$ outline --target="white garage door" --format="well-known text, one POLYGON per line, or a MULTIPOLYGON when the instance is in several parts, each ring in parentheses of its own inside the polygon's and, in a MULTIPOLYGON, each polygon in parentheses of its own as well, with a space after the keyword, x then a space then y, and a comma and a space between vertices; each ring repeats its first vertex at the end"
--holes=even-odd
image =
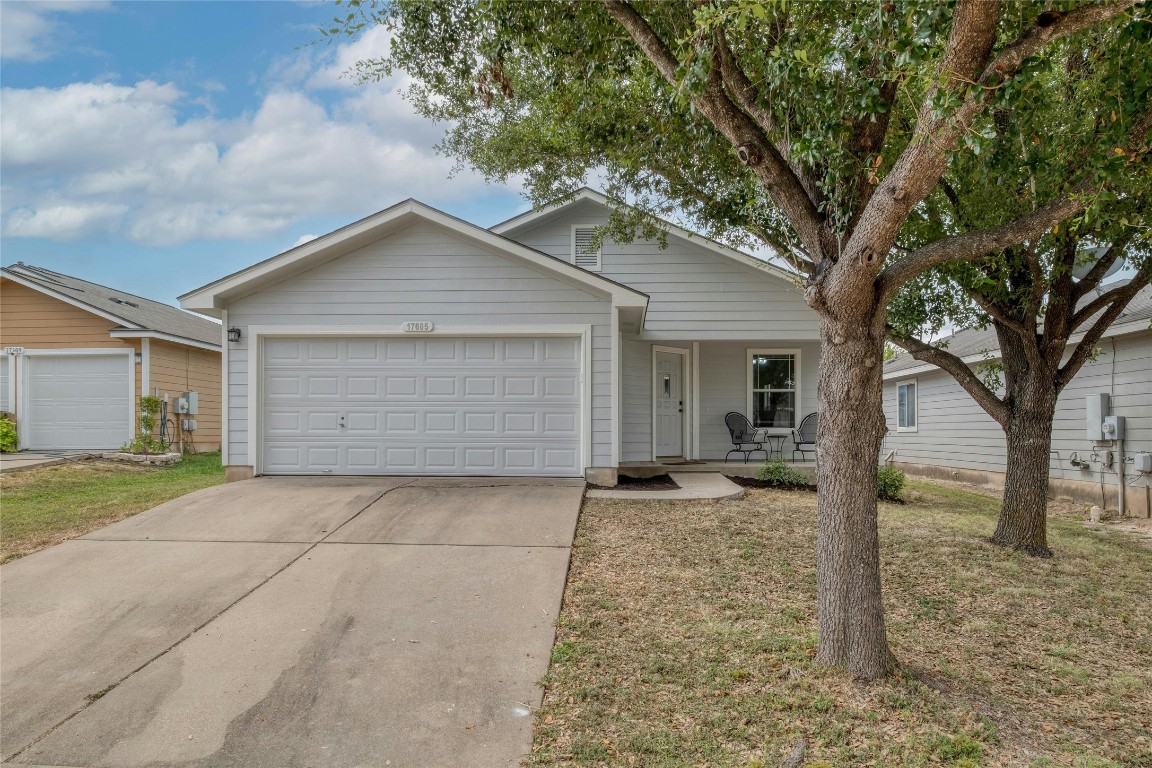
POLYGON ((263 403, 263 471, 267 474, 383 474, 576 476, 581 474, 581 357, 578 337, 536 338, 399 339, 395 338, 317 339, 269 339, 264 342, 263 403))
POLYGON ((23 400, 18 405, 23 429, 22 444, 29 449, 103 449, 118 448, 131 438, 132 413, 129 378, 133 371, 131 355, 27 355, 22 358, 23 382, 23 400))

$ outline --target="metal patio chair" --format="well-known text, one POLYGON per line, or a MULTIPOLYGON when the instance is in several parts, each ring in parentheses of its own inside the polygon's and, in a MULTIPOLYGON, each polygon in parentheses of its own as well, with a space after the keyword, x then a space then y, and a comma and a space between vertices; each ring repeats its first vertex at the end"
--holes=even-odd
POLYGON ((765 453, 765 461, 768 457, 768 453, 757 439, 756 431, 746 417, 738 412, 728 412, 725 417, 725 423, 728 428, 734 448, 727 453, 725 457, 726 464, 731 453, 736 452, 744 454, 745 464, 749 462, 750 454, 758 451, 765 453))
POLYGON ((798 451, 802 456, 802 460, 807 460, 806 454, 810 451, 815 454, 818 426, 818 413, 813 412, 803 418, 798 428, 792 430, 794 445, 793 458, 795 462, 795 455, 798 451))

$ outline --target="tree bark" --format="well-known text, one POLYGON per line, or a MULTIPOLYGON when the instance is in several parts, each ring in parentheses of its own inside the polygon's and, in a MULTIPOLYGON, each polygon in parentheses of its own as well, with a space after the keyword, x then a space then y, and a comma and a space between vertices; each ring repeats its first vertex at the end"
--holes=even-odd
POLYGON ((1003 333, 1000 336, 1010 410, 1008 420, 1004 427, 1006 442, 1006 473, 1002 506, 992 543, 1040 557, 1052 557, 1046 538, 1046 515, 1052 429, 1058 394, 1055 372, 1046 365, 1036 365, 1022 350, 1026 342, 1003 333))
POLYGON ((819 626, 817 662, 846 668, 858 679, 871 680, 889 675, 897 665, 886 639, 882 600, 877 521, 877 482, 878 456, 886 429, 882 405, 882 359, 884 339, 884 310, 870 306, 849 315, 821 312, 822 354, 819 367, 818 496, 817 576, 819 626))

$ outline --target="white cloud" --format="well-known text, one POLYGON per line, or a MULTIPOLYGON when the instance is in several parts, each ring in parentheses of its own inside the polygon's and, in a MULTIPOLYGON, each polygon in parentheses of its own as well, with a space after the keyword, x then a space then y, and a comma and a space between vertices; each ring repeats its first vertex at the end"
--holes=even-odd
POLYGON ((74 83, 60 88, 0 89, 0 169, 4 177, 3 234, 64 240, 112 234, 151 246, 206 238, 259 238, 281 233, 294 223, 313 216, 361 216, 411 196, 440 204, 474 194, 485 185, 477 175, 465 173, 448 180, 453 163, 432 150, 442 130, 416 115, 397 93, 396 83, 343 90, 333 73, 387 42, 374 34, 367 43, 353 42, 312 59, 310 75, 298 78, 296 87, 281 86, 266 95, 253 113, 229 120, 182 117, 196 99, 171 84, 144 80, 133 85, 74 83), (336 89, 334 104, 324 105, 307 87, 336 89))
POLYGON ((320 236, 313 234, 304 234, 299 237, 293 244, 291 247, 294 248, 312 241, 318 238, 320 236))
POLYGON ((68 29, 58 21, 57 14, 105 10, 111 7, 110 2, 16 2, 8 0, 0 4, 0 59, 19 61, 42 61, 55 55, 62 47, 62 37, 68 36, 68 29))

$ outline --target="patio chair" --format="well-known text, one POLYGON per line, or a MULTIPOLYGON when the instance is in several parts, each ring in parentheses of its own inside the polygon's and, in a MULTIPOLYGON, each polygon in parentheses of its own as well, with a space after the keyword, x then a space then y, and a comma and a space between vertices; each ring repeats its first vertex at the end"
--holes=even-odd
POLYGON ((726 464, 731 453, 736 452, 744 454, 745 464, 749 462, 750 454, 758 451, 765 453, 765 461, 769 457, 761 442, 756 440, 756 431, 746 417, 738 412, 728 412, 725 417, 725 423, 728 428, 734 448, 726 454, 725 459, 726 464))
POLYGON ((800 452, 803 460, 807 460, 806 454, 810 451, 815 454, 818 425, 818 413, 813 412, 803 418, 798 428, 792 430, 794 444, 793 457, 794 462, 796 453, 800 452))

